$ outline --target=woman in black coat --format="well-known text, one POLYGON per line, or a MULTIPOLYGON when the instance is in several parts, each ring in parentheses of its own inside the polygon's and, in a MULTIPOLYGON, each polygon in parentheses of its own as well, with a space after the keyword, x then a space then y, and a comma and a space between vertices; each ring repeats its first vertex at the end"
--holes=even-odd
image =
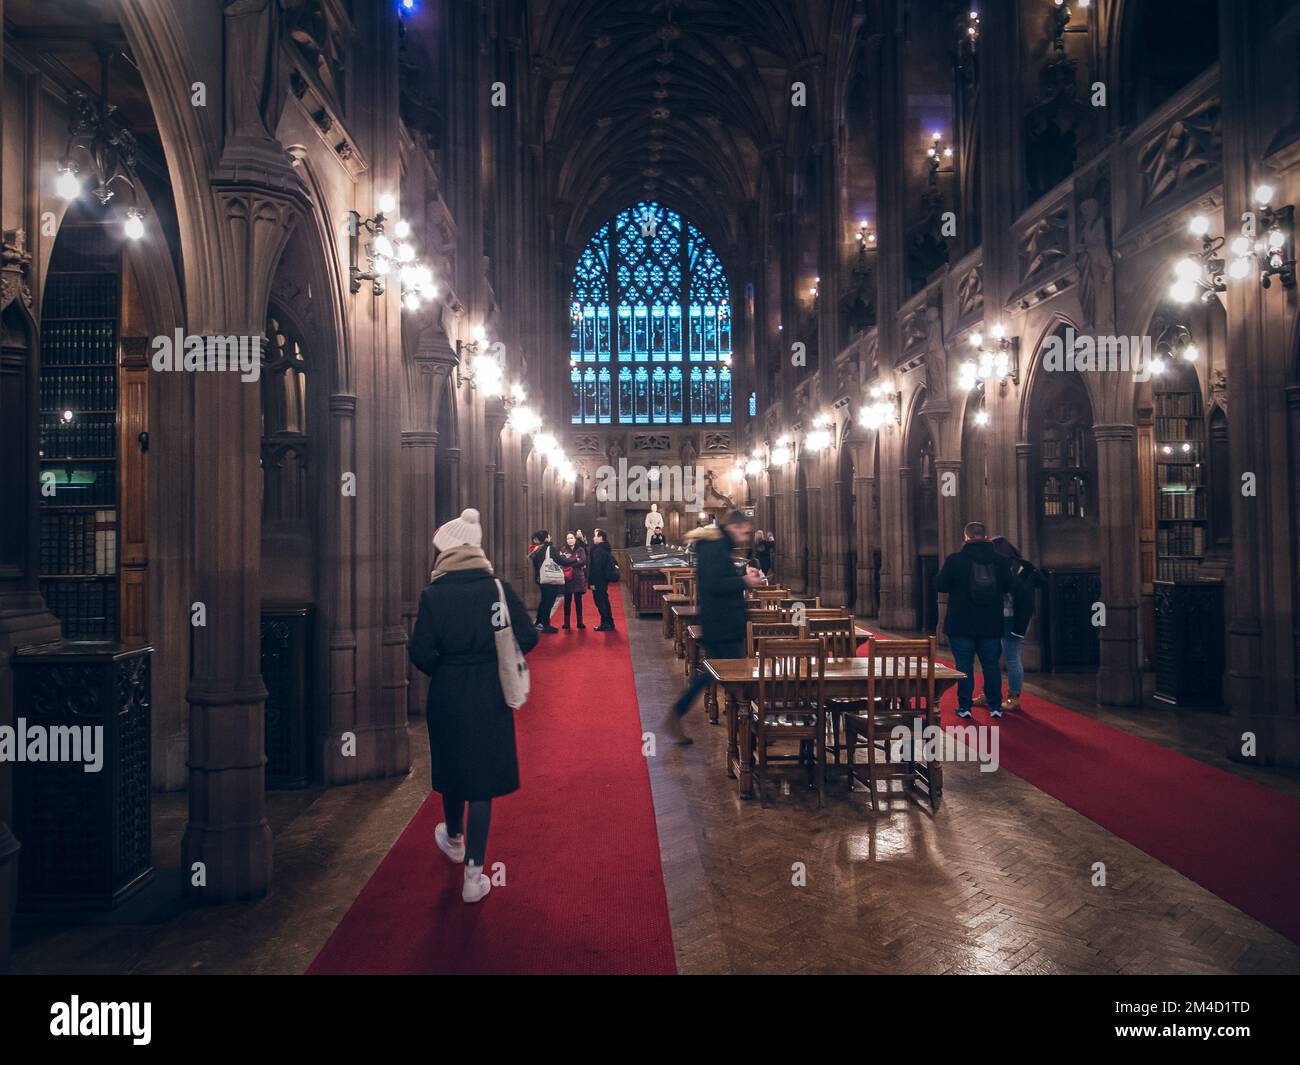
POLYGON ((1008 693, 1002 704, 1004 709, 1016 710, 1020 708, 1020 695, 1023 687, 1024 673, 1022 653, 1025 636, 1035 610, 1037 589, 1046 587, 1046 582, 1041 573, 1032 563, 1022 557, 1017 549, 1006 538, 999 536, 990 541, 994 550, 1010 564, 1012 575, 1011 591, 1004 597, 1004 624, 1002 648, 1006 665, 1008 693))
POLYGON ((607 586, 615 581, 616 566, 605 530, 597 528, 593 530, 594 543, 591 549, 588 567, 588 580, 601 621, 595 631, 614 631, 614 624, 607 586))
POLYGON ((421 595, 418 617, 408 648, 413 665, 430 676, 426 713, 429 734, 432 789, 441 794, 446 819, 435 828, 435 843, 452 861, 465 863, 462 897, 467 902, 478 902, 491 888, 483 873, 492 799, 516 791, 519 785, 513 713, 506 703, 499 680, 494 631, 502 625, 506 613, 521 651, 527 654, 540 638, 525 606, 508 583, 502 581, 504 612, 491 565, 480 548, 482 531, 477 510, 468 509, 436 532, 433 543, 438 552, 431 582, 421 595))

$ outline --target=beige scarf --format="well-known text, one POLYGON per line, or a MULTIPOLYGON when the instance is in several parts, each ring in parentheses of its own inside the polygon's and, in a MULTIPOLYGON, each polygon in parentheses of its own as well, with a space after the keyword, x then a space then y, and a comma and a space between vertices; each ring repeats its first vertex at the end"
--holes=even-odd
POLYGON ((440 552, 436 560, 435 567, 431 574, 431 581, 436 581, 441 577, 449 573, 470 570, 483 570, 491 576, 494 572, 491 564, 480 547, 464 544, 440 552))

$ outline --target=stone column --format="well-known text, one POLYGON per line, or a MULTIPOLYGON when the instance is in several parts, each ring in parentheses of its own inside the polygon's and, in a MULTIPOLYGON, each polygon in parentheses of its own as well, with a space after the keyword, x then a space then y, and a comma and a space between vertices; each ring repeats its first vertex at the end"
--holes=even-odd
MULTIPOLYGON (((960 549, 963 531, 960 496, 956 494, 945 495, 944 489, 946 479, 955 485, 960 485, 962 463, 961 459, 935 459, 935 468, 938 485, 938 559, 941 566, 948 555, 960 549)), ((948 596, 941 592, 938 598, 938 633, 940 644, 947 646, 947 640, 943 633, 948 596)))
MULTIPOLYGON (((436 473, 436 458, 438 435, 437 430, 407 430, 402 433, 402 481, 405 498, 403 513, 404 540, 403 619, 408 636, 413 629, 418 613, 419 596, 428 583, 432 563, 431 534, 427 527, 431 524, 436 473)), ((414 716, 424 712, 429 678, 410 665, 407 661, 407 715, 414 716)))
POLYGON ((845 531, 844 484, 842 477, 842 465, 836 451, 833 458, 834 472, 829 494, 826 500, 826 516, 823 539, 824 547, 821 593, 823 606, 845 606, 848 601, 848 545, 845 531))
POLYGON ((1136 428, 1130 424, 1094 425, 1098 463, 1098 509, 1102 548, 1101 582, 1106 624, 1100 630, 1100 666, 1097 677, 1098 701, 1107 705, 1141 705, 1142 693, 1139 652, 1139 612, 1140 566, 1136 515, 1138 510, 1136 460, 1136 428))
POLYGON ((857 444, 854 448, 854 499, 853 530, 855 541, 856 571, 855 613, 862 616, 871 616, 874 602, 874 579, 873 554, 876 546, 871 535, 872 519, 872 501, 875 490, 875 477, 866 475, 871 469, 868 448, 857 444))
MULTIPOLYGON (((1039 556, 1036 543, 1036 487, 1031 480, 1032 475, 1031 462, 1033 445, 1027 442, 1016 442, 1015 449, 1016 491, 1014 502, 1018 534, 1016 542, 1025 557, 1037 562, 1039 556)), ((1044 642, 1045 622, 1041 616, 1036 616, 1022 648, 1022 656, 1024 667, 1032 672, 1041 670, 1044 658, 1044 642)))

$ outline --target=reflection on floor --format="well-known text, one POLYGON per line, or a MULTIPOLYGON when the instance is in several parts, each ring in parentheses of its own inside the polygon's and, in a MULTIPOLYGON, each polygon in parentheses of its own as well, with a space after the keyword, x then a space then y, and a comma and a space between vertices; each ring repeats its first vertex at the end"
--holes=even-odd
MULTIPOLYGON (((736 785, 724 773, 725 728, 709 726, 700 708, 687 718, 694 746, 662 749, 650 766, 679 970, 684 973, 853 972, 956 973, 1300 972, 1300 947, 1008 772, 981 773, 973 763, 946 766, 944 803, 937 817, 899 793, 888 810, 872 815, 864 791, 851 796, 839 784, 822 810, 791 771, 789 794, 771 795, 767 804, 739 799, 736 785), (1093 863, 1105 862, 1108 887, 1092 887, 1093 863), (802 868, 807 886, 793 886, 802 868)), ((644 726, 653 729, 683 682, 682 666, 653 618, 633 623, 632 649, 644 726)), ((1202 735, 1184 753, 1209 745, 1210 724, 1181 726, 1202 735)), ((1169 730, 1150 726, 1152 740, 1167 743, 1169 730)), ((1272 784, 1268 774, 1245 768, 1256 779, 1272 784)))
MULTIPOLYGON (((1300 948, 1008 772, 982 774, 970 763, 946 770, 944 804, 937 818, 903 797, 873 817, 861 791, 850 797, 837 785, 822 811, 798 783, 766 804, 741 801, 723 770, 725 729, 709 727, 699 707, 687 719, 694 747, 659 747, 650 769, 678 968, 683 973, 834 972, 1300 972, 1300 948), (1106 862, 1109 887, 1091 887, 1092 864, 1106 862), (806 887, 792 887, 795 862, 806 869, 806 887)), ((15 970, 21 973, 300 973, 308 966, 427 794, 427 737, 419 718, 412 720, 411 747, 415 766, 409 777, 333 789, 268 793, 268 812, 275 835, 275 892, 260 902, 190 909, 180 903, 178 855, 187 810, 184 794, 154 796, 156 884, 121 913, 62 925, 20 923, 15 936, 15 970)), ((1223 718, 1152 710, 1102 711, 1091 706, 1091 677, 1033 677, 1027 687, 1105 721, 1291 794, 1300 793, 1293 779, 1229 762, 1221 755, 1223 718)), ((685 681, 656 618, 628 623, 642 722, 652 731, 685 681)))

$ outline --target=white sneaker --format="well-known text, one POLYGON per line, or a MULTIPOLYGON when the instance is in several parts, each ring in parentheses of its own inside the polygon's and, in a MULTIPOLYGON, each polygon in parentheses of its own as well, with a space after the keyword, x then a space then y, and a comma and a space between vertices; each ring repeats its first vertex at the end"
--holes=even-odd
POLYGON ((462 898, 465 903, 475 903, 483 899, 491 889, 491 881, 486 875, 482 873, 480 867, 468 862, 465 866, 462 898))
POLYGON ((452 837, 448 835, 445 823, 439 823, 435 829, 435 841, 439 849, 453 862, 458 864, 464 861, 465 853, 465 845, 463 835, 452 837))

